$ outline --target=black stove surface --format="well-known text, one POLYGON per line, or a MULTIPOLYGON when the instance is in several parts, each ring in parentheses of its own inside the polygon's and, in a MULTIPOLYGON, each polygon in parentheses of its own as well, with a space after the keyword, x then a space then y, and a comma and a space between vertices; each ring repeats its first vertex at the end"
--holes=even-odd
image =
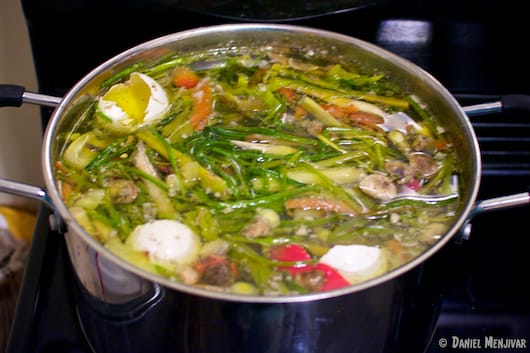
MULTIPOLYGON (((465 105, 498 100, 499 96, 510 93, 530 94, 530 71, 521 48, 528 39, 524 24, 527 6, 525 2, 506 0, 501 4, 496 1, 461 0, 431 1, 389 1, 359 10, 294 21, 289 23, 326 29, 358 37, 386 48, 412 61, 431 73, 465 105)), ((473 220, 470 239, 459 245, 451 244, 455 249, 453 260, 447 266, 449 285, 445 294, 440 317, 431 343, 426 352, 468 352, 473 345, 481 344, 480 352, 530 352, 530 291, 526 283, 530 266, 528 227, 528 206, 480 215, 473 220), (493 344, 526 344, 527 348, 501 349, 493 344)), ((24 0, 23 5, 28 22, 41 93, 61 96, 87 72, 105 60, 129 47, 164 34, 195 27, 236 21, 201 13, 189 12, 176 5, 186 3, 159 0, 150 2, 138 0, 128 2, 119 0, 70 2, 65 0, 24 0)), ((92 352, 79 323, 73 283, 63 236, 49 229, 48 211, 43 208, 40 213, 10 341, 8 353, 53 352, 92 352)), ((483 174, 479 200, 527 191, 530 179, 530 114, 513 113, 471 117, 482 150, 483 174)), ((50 111, 43 109, 44 124, 50 111)))

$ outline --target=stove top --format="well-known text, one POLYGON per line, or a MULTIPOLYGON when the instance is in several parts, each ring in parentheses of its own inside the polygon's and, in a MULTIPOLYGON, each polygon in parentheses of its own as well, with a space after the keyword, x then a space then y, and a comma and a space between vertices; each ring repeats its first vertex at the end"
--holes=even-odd
MULTIPOLYGON (((399 2, 387 1, 380 5, 294 21, 289 23, 326 29, 354 36, 379 45, 412 61, 431 73, 464 105, 495 101, 502 95, 511 93, 530 94, 530 75, 525 56, 521 54, 520 44, 528 40, 522 24, 526 3, 513 0, 505 0, 501 6, 491 0, 450 0, 442 2, 412 0, 399 2)), ((528 278, 530 239, 527 235, 528 206, 480 215, 473 219, 471 237, 460 245, 451 244, 455 249, 452 261, 447 264, 449 283, 432 341, 426 352, 466 352, 480 344, 481 352, 530 352, 530 291, 524 279, 528 278), (498 347, 526 344, 526 348, 502 349, 498 347)), ((156 0, 148 7, 140 0, 125 2, 117 0, 97 1, 79 1, 74 4, 63 0, 24 0, 23 4, 28 22, 41 93, 61 96, 88 71, 110 57, 131 46, 163 34, 200 26, 237 21, 184 10, 185 2, 156 0), (111 38, 121 38, 119 43, 111 38)), ((49 210, 41 208, 7 353, 54 352, 92 352, 78 320, 78 308, 63 236, 49 229, 48 220, 49 210)), ((478 137, 483 163, 483 174, 479 200, 527 191, 530 178, 530 115, 515 112, 474 117, 470 118, 478 137)), ((43 124, 51 111, 43 108, 43 124)))

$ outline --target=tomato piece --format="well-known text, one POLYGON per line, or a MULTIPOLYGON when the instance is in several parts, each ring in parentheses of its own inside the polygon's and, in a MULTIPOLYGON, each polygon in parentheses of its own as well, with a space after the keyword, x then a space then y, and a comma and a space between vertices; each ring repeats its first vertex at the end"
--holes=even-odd
POLYGON ((173 70, 172 82, 175 86, 182 87, 188 89, 195 87, 200 82, 200 77, 194 72, 190 69, 186 67, 178 67, 173 70))
POLYGON ((287 102, 292 103, 296 97, 296 92, 292 89, 285 87, 281 87, 283 88, 278 89, 278 92, 284 97, 287 102))

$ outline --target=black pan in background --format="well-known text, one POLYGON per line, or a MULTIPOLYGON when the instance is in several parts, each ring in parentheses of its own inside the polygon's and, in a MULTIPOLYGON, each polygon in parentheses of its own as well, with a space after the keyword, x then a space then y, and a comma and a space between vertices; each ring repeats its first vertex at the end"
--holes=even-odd
MULTIPOLYGON (((394 1, 395 0, 329 0, 325 1, 319 0, 257 0, 251 1, 229 0, 216 1, 214 0, 175 0, 174 6, 183 9, 209 15, 221 17, 226 19, 252 21, 283 21, 299 19, 304 19, 360 9, 394 1)), ((161 1, 167 2, 164 0, 156 0, 161 1)))

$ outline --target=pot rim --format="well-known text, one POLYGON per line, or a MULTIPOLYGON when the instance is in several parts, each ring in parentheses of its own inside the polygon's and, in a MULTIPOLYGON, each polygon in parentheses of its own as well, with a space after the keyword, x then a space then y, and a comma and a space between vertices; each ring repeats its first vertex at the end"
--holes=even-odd
POLYGON ((111 58, 94 69, 81 79, 68 91, 54 111, 45 131, 42 153, 42 164, 44 180, 48 194, 68 229, 65 236, 81 236, 84 241, 101 255, 128 271, 142 278, 185 293, 214 299, 239 302, 262 303, 282 303, 303 302, 327 299, 358 292, 382 284, 407 272, 424 262, 441 249, 463 226, 474 205, 478 192, 481 175, 481 166, 479 145, 473 129, 463 110, 454 98, 441 83, 430 74, 411 62, 371 43, 349 36, 330 31, 295 25, 260 23, 247 23, 245 24, 227 24, 203 27, 170 34, 139 44, 111 58), (458 217, 450 228, 435 244, 411 261, 378 277, 344 288, 328 291, 308 294, 279 296, 247 295, 213 291, 180 283, 148 272, 119 257, 104 247, 101 243, 84 231, 82 227, 74 221, 62 200, 54 179, 51 152, 57 129, 65 111, 77 94, 99 74, 110 67, 126 60, 127 58, 157 47, 183 39, 206 36, 223 31, 229 32, 238 31, 273 31, 295 33, 306 33, 345 43, 354 45, 381 58, 418 77, 429 84, 429 88, 433 90, 448 104, 467 132, 474 166, 469 185, 470 190, 458 217))

